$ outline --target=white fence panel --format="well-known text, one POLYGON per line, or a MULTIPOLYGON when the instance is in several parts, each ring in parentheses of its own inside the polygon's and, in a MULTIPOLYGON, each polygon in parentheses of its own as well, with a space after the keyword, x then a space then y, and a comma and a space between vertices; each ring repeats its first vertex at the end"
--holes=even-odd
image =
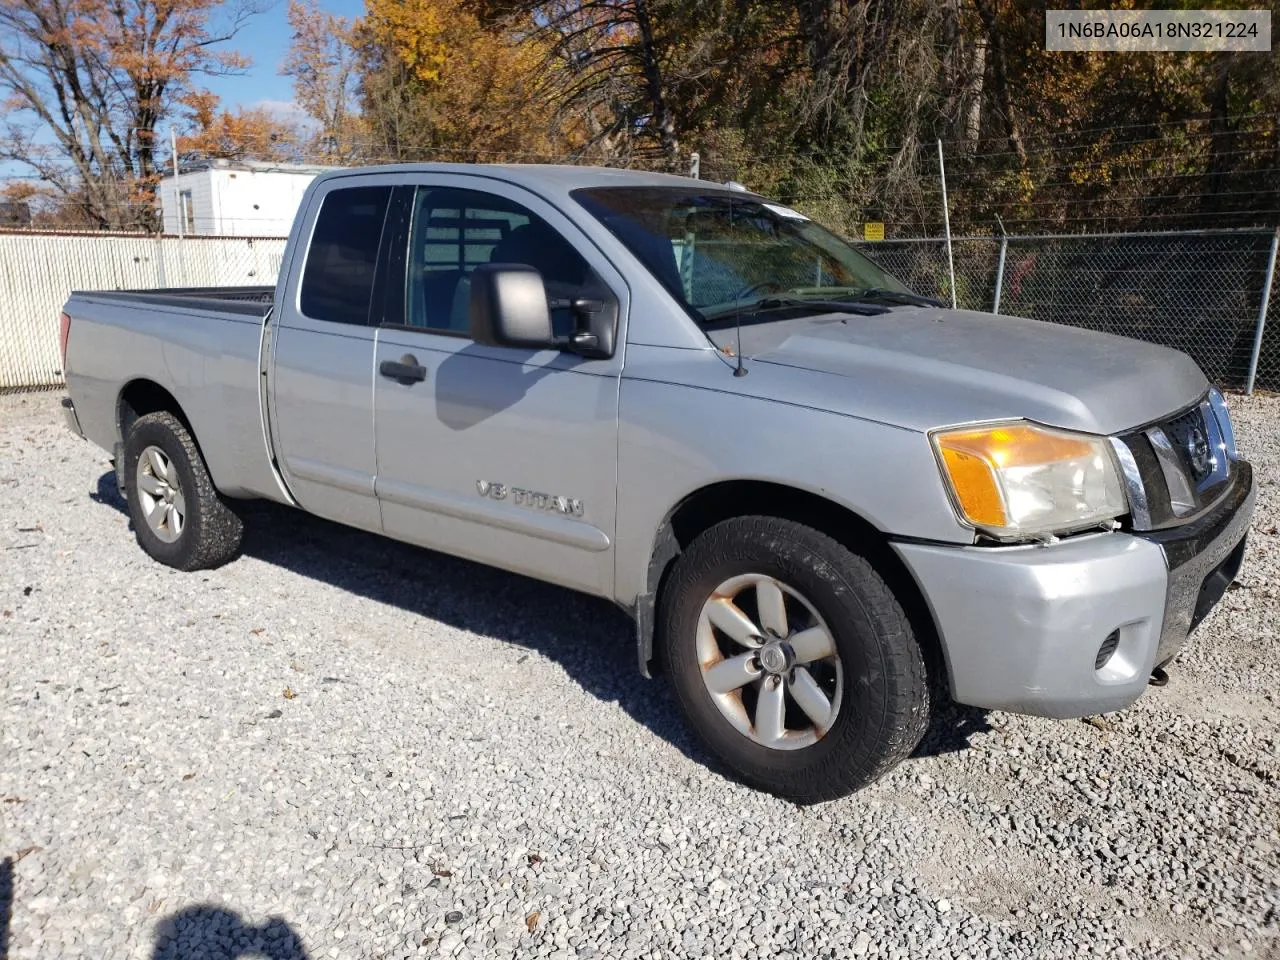
POLYGON ((63 382, 58 342, 58 315, 71 290, 152 289, 162 287, 255 286, 274 284, 286 246, 283 238, 147 237, 133 235, 25 233, 0 233, 0 390, 55 386, 63 382))

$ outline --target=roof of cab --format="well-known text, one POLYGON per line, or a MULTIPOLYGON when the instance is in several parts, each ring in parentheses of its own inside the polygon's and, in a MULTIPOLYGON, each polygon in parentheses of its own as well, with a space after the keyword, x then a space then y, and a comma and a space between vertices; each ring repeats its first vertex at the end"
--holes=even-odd
POLYGON ((699 187, 706 190, 729 190, 727 186, 704 180, 653 172, 591 166, 532 164, 493 164, 415 163, 352 168, 325 173, 321 179, 329 179, 358 174, 446 173, 490 178, 519 185, 536 191, 540 189, 564 193, 581 188, 620 186, 668 186, 699 187))

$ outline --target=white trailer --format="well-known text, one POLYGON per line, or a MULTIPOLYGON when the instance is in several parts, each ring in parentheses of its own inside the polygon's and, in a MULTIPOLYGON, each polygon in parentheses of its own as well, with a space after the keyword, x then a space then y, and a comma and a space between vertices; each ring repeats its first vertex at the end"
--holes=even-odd
POLYGON ((165 234, 188 236, 287 237, 303 194, 313 178, 330 167, 223 160, 214 160, 163 178, 159 189, 165 234))

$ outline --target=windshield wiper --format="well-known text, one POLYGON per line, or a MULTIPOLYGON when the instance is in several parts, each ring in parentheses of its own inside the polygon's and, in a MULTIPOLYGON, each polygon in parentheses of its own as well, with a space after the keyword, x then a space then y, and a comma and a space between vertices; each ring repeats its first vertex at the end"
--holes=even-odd
POLYGON ((936 299, 919 295, 913 293, 885 288, 867 288, 858 291, 851 299, 858 301, 873 301, 877 300, 908 305, 928 307, 945 307, 944 303, 936 299))
POLYGON ((766 297, 752 303, 732 308, 727 308, 705 317, 704 323, 708 324, 734 319, 735 317, 800 307, 816 309, 822 311, 851 313, 864 316, 875 316, 887 313, 887 309, 864 303, 857 303, 852 300, 822 300, 800 297, 766 297))

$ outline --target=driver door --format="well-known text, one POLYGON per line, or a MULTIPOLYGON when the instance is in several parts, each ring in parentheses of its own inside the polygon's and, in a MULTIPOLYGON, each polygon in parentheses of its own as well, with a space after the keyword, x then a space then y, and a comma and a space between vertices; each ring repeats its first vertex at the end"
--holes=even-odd
MULTIPOLYGON (((422 175, 400 196, 384 306, 376 334, 374 403, 377 474, 375 484, 386 534, 603 596, 612 594, 617 458, 617 417, 622 347, 608 360, 589 360, 567 352, 484 346, 474 343, 468 333, 469 274, 481 263, 523 262, 540 270, 550 298, 571 298, 587 287, 618 302, 619 324, 624 323, 627 292, 621 277, 572 223, 547 202, 514 186, 461 175, 422 175)), ((552 311, 558 332, 567 333, 572 319, 566 310, 552 311)))

